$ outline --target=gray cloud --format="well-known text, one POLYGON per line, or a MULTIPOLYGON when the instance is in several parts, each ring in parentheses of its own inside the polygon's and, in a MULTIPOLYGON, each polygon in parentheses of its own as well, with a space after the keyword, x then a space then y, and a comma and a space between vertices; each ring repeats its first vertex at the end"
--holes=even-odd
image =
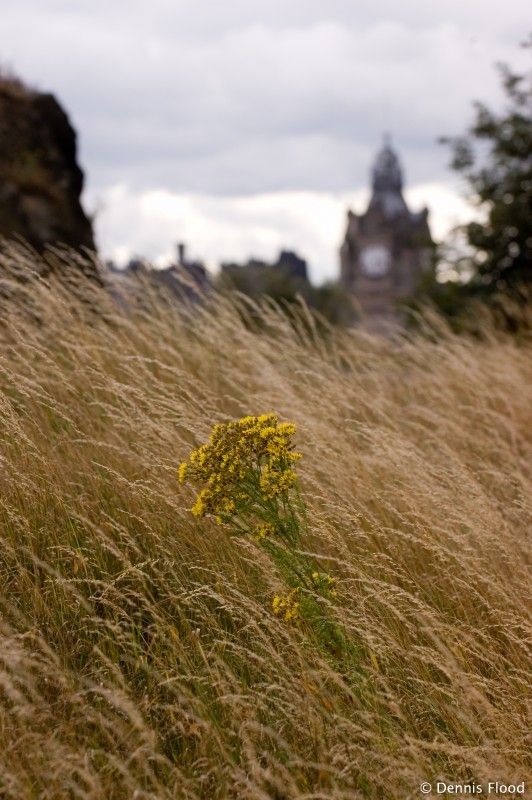
POLYGON ((370 165, 385 129, 392 132, 406 169, 409 201, 416 207, 429 203, 436 236, 470 213, 457 196, 447 165, 448 153, 435 143, 438 135, 462 132, 471 116, 471 102, 475 97, 497 104, 502 100, 493 64, 498 60, 525 63, 516 45, 528 33, 528 3, 512 0, 487 7, 485 0, 401 0, 374 0, 370 3, 338 0, 89 0, 2 0, 0 59, 33 85, 55 93, 67 108, 80 135, 81 160, 88 176, 88 209, 100 208, 96 230, 102 252, 123 261, 136 252, 163 261, 171 257, 176 237, 192 242, 194 254, 215 261, 256 255, 271 259, 282 245, 295 248, 310 260, 312 276, 318 280, 337 274, 337 249, 345 223, 345 208, 350 204, 362 210, 370 165))
POLYGON ((345 190, 365 184, 368 164, 384 129, 391 130, 403 156, 411 183, 443 178, 447 154, 434 143, 439 134, 461 131, 468 118, 471 99, 480 96, 492 101, 498 98, 497 80, 492 67, 494 60, 516 57, 516 44, 526 31, 526 6, 523 0, 511 0, 486 12, 486 4, 477 0, 429 4, 422 0, 379 0, 367 5, 345 0, 271 0, 267 3, 248 0, 214 3, 207 0, 135 0, 124 3, 95 0, 72 3, 60 0, 3 0, 2 57, 30 81, 56 92, 69 109, 81 136, 82 156, 93 190, 124 181, 136 191, 155 187, 225 195, 289 189, 345 190))

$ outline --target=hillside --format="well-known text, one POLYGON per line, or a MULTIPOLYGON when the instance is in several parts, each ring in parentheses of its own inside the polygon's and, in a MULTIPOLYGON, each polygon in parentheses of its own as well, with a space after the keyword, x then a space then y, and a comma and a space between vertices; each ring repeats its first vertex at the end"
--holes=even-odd
POLYGON ((347 330, 319 334, 303 310, 290 321, 272 306, 246 324, 246 309, 225 299, 187 311, 145 298, 139 313, 118 311, 102 288, 86 286, 91 302, 83 304, 54 281, 23 286, 3 313, 0 328, 0 580, 0 794, 7 798, 161 799, 416 798, 422 781, 525 781, 530 767, 526 747, 530 620, 527 601, 526 538, 530 522, 532 357, 530 344, 487 330, 483 338, 458 337, 448 332, 388 342, 347 330), (272 411, 296 425, 297 472, 308 519, 298 558, 312 558, 336 583, 323 612, 344 638, 345 647, 322 646, 321 631, 303 616, 287 621, 273 612, 272 599, 285 590, 283 575, 263 542, 190 514, 196 490, 177 481, 178 466, 219 422, 272 411))

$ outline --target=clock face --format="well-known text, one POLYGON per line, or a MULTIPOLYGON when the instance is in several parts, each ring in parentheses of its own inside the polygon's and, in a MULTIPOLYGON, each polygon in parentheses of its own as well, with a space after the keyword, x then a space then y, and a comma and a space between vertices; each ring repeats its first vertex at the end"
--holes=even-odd
POLYGON ((384 276, 388 271, 391 265, 391 260, 390 253, 387 247, 383 245, 378 244, 365 247, 360 254, 360 262, 362 270, 368 277, 377 278, 384 276))

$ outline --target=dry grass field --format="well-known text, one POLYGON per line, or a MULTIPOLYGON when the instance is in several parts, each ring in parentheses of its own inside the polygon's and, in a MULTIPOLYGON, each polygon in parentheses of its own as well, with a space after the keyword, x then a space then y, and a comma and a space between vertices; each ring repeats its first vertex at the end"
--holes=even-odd
POLYGON ((321 335, 303 309, 289 319, 278 309, 266 308, 248 324, 244 302, 223 300, 187 311, 146 296, 138 309, 121 310, 102 289, 87 285, 80 301, 52 280, 11 283, 10 272, 28 270, 21 252, 1 262, 0 346, 0 797, 12 799, 155 800, 292 800, 419 798, 422 781, 514 781, 527 779, 530 622, 526 557, 530 517, 532 344, 487 330, 482 338, 459 337, 440 328, 438 336, 417 334, 392 343, 341 329, 321 335), (195 489, 177 482, 177 465, 208 436, 213 423, 271 411, 297 425, 298 474, 309 521, 303 549, 336 580, 336 595, 327 612, 349 640, 351 662, 323 647, 304 618, 286 621, 272 613, 272 597, 283 588, 281 574, 260 543, 190 513, 195 489))

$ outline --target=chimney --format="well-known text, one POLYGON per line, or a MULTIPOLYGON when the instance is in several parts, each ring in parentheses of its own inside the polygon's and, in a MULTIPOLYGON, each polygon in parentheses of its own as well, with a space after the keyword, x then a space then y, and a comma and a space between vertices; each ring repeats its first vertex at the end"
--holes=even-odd
POLYGON ((178 264, 180 265, 184 265, 185 263, 185 244, 183 243, 178 243, 177 247, 178 255, 178 264))

